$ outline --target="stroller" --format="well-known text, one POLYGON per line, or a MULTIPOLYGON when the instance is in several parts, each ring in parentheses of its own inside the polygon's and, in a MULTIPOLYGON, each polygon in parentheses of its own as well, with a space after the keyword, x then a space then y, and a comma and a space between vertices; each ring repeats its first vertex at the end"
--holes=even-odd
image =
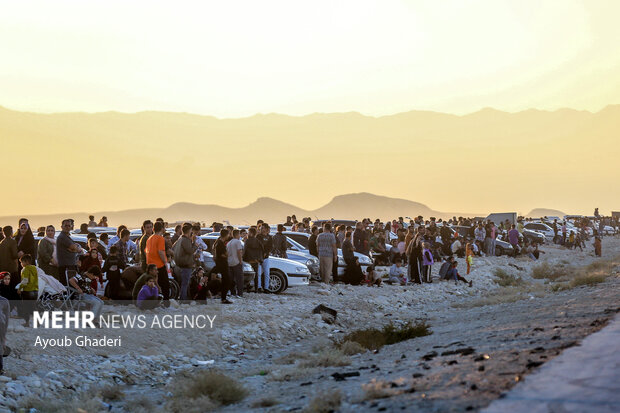
POLYGON ((41 311, 46 311, 61 310, 67 311, 74 308, 73 307, 71 299, 72 294, 58 280, 51 276, 46 274, 43 270, 37 267, 38 275, 38 283, 39 287, 36 308, 41 311))

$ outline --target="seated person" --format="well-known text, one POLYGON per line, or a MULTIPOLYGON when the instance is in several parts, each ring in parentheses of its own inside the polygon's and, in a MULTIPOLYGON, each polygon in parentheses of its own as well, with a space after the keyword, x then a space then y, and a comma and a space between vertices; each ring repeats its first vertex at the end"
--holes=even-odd
POLYGON ((533 245, 534 249, 532 253, 536 259, 539 259, 541 253, 544 254, 545 254, 545 252, 541 250, 538 249, 539 245, 538 243, 533 243, 533 245))
POLYGON ((440 280, 449 280, 448 275, 453 266, 454 261, 455 261, 454 257, 450 254, 440 268, 439 273, 440 280))
POLYGON ((372 265, 371 265, 367 267, 367 272, 365 276, 365 281, 368 285, 369 286, 375 285, 379 287, 380 286, 381 286, 382 281, 381 276, 377 274, 377 273, 372 265))
POLYGON ((211 295, 208 289, 208 277, 205 273, 204 268, 198 267, 193 273, 190 279, 188 293, 189 298, 198 301, 206 301, 207 298, 211 296, 211 295))
POLYGON ((142 286, 138 294, 137 301, 137 307, 143 310, 148 310, 156 308, 160 305, 159 296, 159 291, 155 283, 156 276, 149 274, 146 279, 146 284, 142 286))
POLYGON ((455 280, 455 284, 458 284, 458 281, 462 281, 469 284, 470 288, 473 284, 474 283, 472 281, 468 281, 458 273, 457 267, 457 263, 455 260, 452 264, 452 268, 448 271, 448 274, 447 279, 453 279, 455 280))
POLYGON ((214 297, 220 295, 221 290, 222 286, 221 275, 214 272, 211 272, 210 276, 208 280, 207 287, 209 292, 208 297, 214 297))
POLYGON ((357 257, 356 256, 353 260, 349 260, 344 272, 343 280, 345 284, 359 285, 363 282, 365 278, 357 257))
POLYGON ((465 256, 465 248, 460 239, 460 237, 457 237, 455 241, 451 244, 451 250, 452 254, 456 255, 461 258, 465 256))
POLYGON ((91 309, 95 316, 95 324, 98 325, 100 316, 103 308, 103 301, 94 295, 90 285, 93 280, 98 280, 102 270, 97 266, 92 266, 83 274, 75 273, 69 280, 69 285, 76 290, 82 300, 88 303, 93 307, 91 309))
MULTIPOLYGON (((8 272, 0 272, 0 295, 10 301, 15 301, 19 300, 19 296, 16 291, 14 286, 11 285, 11 274, 8 272)), ((14 303, 10 303, 14 305, 14 303)))
POLYGON ((158 270, 156 264, 149 264, 147 267, 147 271, 138 278, 135 283, 133 287, 132 294, 132 299, 137 302, 138 295, 143 286, 146 284, 147 280, 151 275, 157 278, 158 274, 158 270))
POLYGON ((395 262, 391 267, 389 273, 389 279, 388 283, 393 284, 407 285, 407 280, 406 273, 402 265, 402 260, 398 257, 395 262))

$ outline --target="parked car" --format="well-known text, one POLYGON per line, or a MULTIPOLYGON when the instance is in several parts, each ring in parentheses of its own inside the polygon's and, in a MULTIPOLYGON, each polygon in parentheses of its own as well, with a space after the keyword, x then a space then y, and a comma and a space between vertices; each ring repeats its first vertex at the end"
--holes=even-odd
MULTIPOLYGON (((292 250, 303 252, 309 254, 309 250, 307 248, 310 234, 290 231, 284 231, 283 234, 286 235, 292 250), (297 238, 304 243, 298 242, 297 238)), ((366 255, 354 251, 354 255, 358 258, 363 271, 367 271, 368 266, 373 265, 372 259, 366 255)), ((341 249, 337 249, 338 259, 338 275, 340 276, 344 275, 344 270, 346 266, 341 249)))
POLYGON ((555 234, 553 228, 542 222, 529 222, 524 225, 524 228, 530 230, 538 232, 544 235, 547 240, 553 241, 555 234))
MULTIPOLYGON (((280 293, 290 287, 308 285, 311 277, 311 273, 308 267, 305 263, 299 262, 292 259, 287 259, 271 256, 270 259, 270 280, 269 291, 273 293, 280 293)), ((219 235, 218 233, 210 233, 201 237, 208 246, 210 251, 212 251, 212 247, 219 235)), ((203 261, 210 260, 211 268, 208 268, 208 272, 212 271, 215 264, 211 252, 205 251, 203 254, 203 261)), ((249 278, 249 274, 245 274, 251 269, 250 265, 244 262, 244 279, 249 278)), ((251 278, 254 279, 254 273, 252 269, 251 278)))

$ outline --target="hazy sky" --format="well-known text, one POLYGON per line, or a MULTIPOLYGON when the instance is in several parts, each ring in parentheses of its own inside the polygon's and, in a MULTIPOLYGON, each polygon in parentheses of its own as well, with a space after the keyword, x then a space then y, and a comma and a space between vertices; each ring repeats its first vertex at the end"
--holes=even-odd
POLYGON ((272 112, 291 114, 356 111, 373 116, 418 109, 464 114, 488 106, 512 112, 532 107, 547 109, 566 107, 596 111, 610 103, 619 103, 620 89, 620 1, 572 0, 542 1, 332 1, 41 1, 2 1, 0 16, 0 105, 19 110, 48 112, 67 111, 139 111, 149 109, 190 112, 227 118, 272 112))
MULTIPOLYGON (((359 112, 373 117, 418 109, 463 114, 487 107, 513 112, 534 108, 552 110, 566 107, 597 112, 609 104, 620 104, 620 0, 518 0, 340 1, 8 1, 0 0, 0 106, 20 111, 46 112, 169 111, 233 118, 274 112, 298 116, 318 112, 359 112)), ((155 115, 147 120, 106 117, 8 115, 0 126, 0 147, 11 161, 26 152, 29 168, 10 168, 2 190, 17 195, 0 204, 0 215, 163 207, 177 201, 243 206, 265 195, 312 210, 339 194, 364 191, 419 201, 441 211, 477 212, 545 207, 589 213, 595 205, 607 211, 620 205, 618 192, 607 189, 617 184, 618 125, 608 117, 585 132, 570 112, 561 112, 548 130, 536 129, 537 116, 532 115, 530 127, 480 130, 473 116, 466 132, 435 125, 413 131, 416 122, 364 130, 365 123, 314 123, 291 130, 286 120, 275 129, 253 120, 225 121, 206 127, 194 117, 155 115), (97 165, 87 173, 97 189, 75 197, 57 197, 88 165, 97 165), (420 186, 406 183, 414 156, 421 160, 417 167, 434 173, 420 186), (167 185, 167 197, 134 174, 146 165, 156 165, 152 181, 167 185), (225 179, 211 183, 215 166, 229 172, 228 180, 241 183, 233 189, 225 179), (472 190, 481 181, 493 188, 493 196, 484 197, 472 190), (448 154, 455 169, 436 168, 442 154, 448 154), (482 165, 490 165, 494 176, 479 180, 482 165), (580 143, 587 140, 606 146, 583 151, 580 143), (251 170, 260 153, 266 161, 251 170), (238 164, 230 169, 230 155, 238 164), (201 177, 187 180, 187 173, 201 177), (473 182, 460 184, 468 176, 473 182)))

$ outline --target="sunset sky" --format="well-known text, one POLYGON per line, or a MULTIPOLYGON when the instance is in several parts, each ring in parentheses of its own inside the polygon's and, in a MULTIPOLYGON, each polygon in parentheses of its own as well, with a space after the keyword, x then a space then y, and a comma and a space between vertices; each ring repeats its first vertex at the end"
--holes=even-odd
MULTIPOLYGON (((513 113, 531 108, 554 110, 565 107, 596 112, 610 104, 620 104, 620 1, 585 0, 529 1, 270 1, 57 1, 3 1, 0 11, 0 106, 15 110, 46 113, 65 112, 138 112, 146 110, 185 112, 222 118, 237 118, 272 112, 292 115, 356 111, 371 117, 415 110, 429 110, 463 115, 488 106, 513 113)), ((331 187, 318 195, 300 191, 265 191, 249 187, 233 194, 221 193, 221 200, 192 193, 154 205, 160 207, 176 201, 209 202, 230 206, 242 206, 265 194, 311 210, 339 194, 353 192, 344 187, 331 187)), ((53 212, 148 207, 152 201, 137 190, 123 202, 53 204, 53 212)), ((412 191, 402 196, 442 210, 485 211, 481 199, 464 199, 461 207, 451 205, 446 195, 428 191, 418 198, 412 191)), ((398 186, 390 187, 379 181, 368 181, 362 190, 398 197, 398 186)), ((549 197, 543 206, 533 198, 521 208, 548 207, 569 210, 573 205, 564 205, 565 198, 549 197)), ((22 209, 27 213, 46 212, 47 206, 33 198, 22 209)), ((168 154, 172 162, 181 162, 185 155, 173 142, 168 154)), ((0 215, 19 214, 23 207, 0 205, 0 215)), ((45 193, 46 187, 36 188, 37 175, 22 175, 36 192, 45 193)), ((609 209, 620 208, 620 197, 607 199, 609 209)), ((108 189, 118 185, 113 174, 103 185, 108 189)), ((508 209, 511 205, 491 200, 492 208, 508 209)), ((573 206, 583 212, 590 212, 584 203, 573 206)), ((0 135, 0 140, 7 142, 15 137, 0 135)), ((607 149, 618 154, 620 144, 607 149)), ((314 177, 319 183, 327 178, 319 174, 314 177)), ((390 153, 386 145, 379 152, 390 153)), ((5 154, 10 160, 18 154, 5 154)), ((600 174, 614 173, 605 169, 600 174)))

